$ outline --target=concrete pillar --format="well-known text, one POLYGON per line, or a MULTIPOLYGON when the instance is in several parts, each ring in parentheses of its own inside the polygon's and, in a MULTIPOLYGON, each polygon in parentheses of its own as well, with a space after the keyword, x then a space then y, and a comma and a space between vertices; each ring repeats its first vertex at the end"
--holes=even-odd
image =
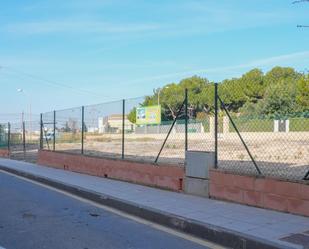
POLYGON ((274 120, 274 132, 279 132, 279 120, 274 120))
POLYGON ((214 137, 215 129, 215 118, 212 116, 210 116, 209 119, 209 131, 211 136, 214 137))

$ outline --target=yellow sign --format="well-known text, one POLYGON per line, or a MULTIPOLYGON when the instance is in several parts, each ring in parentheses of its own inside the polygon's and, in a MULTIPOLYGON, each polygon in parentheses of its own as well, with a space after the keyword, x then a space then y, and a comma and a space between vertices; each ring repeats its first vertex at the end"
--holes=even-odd
POLYGON ((161 106, 159 105, 155 106, 140 107, 136 109, 136 124, 160 124, 161 122, 161 106))

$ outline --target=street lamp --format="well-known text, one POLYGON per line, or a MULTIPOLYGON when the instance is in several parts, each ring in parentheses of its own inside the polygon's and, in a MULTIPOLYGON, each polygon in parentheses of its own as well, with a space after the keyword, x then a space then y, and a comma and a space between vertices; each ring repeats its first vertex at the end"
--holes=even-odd
POLYGON ((169 86, 166 86, 162 88, 158 88, 158 97, 157 95, 158 99, 158 105, 160 105, 160 96, 161 90, 169 88, 169 86))
MULTIPOLYGON (((30 130, 30 141, 32 138, 32 115, 31 100, 30 96, 21 88, 19 88, 18 87, 17 92, 22 93, 25 95, 29 102, 29 114, 30 130)), ((23 117, 23 113, 22 116, 22 122, 24 118, 23 117)))

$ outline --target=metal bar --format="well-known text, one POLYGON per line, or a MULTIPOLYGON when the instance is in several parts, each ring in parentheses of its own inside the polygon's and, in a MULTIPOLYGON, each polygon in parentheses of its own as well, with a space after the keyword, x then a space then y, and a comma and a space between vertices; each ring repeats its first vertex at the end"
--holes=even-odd
POLYGON ((214 109, 215 119, 214 135, 215 141, 215 160, 214 164, 215 168, 218 168, 218 83, 215 83, 214 88, 215 86, 214 97, 214 105, 215 111, 214 109))
POLYGON ((44 128, 44 123, 42 123, 43 130, 45 137, 46 142, 48 149, 49 151, 50 149, 49 143, 47 138, 45 129, 44 128))
POLYGON ((224 103, 218 95, 218 98, 220 102, 222 107, 225 111, 227 115, 239 137, 246 150, 254 165, 259 175, 263 175, 262 174, 257 164, 250 151, 242 137, 239 131, 230 115, 224 104, 224 103))
POLYGON ((155 162, 156 164, 158 160, 163 149, 170 134, 180 114, 182 110, 184 105, 185 105, 185 100, 184 100, 174 120, 172 124, 164 141, 157 156, 155 160, 155 162))
POLYGON ((44 149, 43 148, 43 115, 41 112, 40 117, 40 150, 44 149))
POLYGON ((122 159, 124 159, 125 153, 124 149, 125 149, 124 145, 125 141, 125 99, 123 99, 122 106, 122 159))
POLYGON ((22 140, 23 138, 23 148, 24 158, 25 160, 26 149, 26 145, 25 130, 25 121, 23 121, 22 126, 23 132, 22 130, 23 134, 22 132, 23 136, 22 140))
POLYGON ((56 136, 56 112, 54 109, 53 116, 53 151, 55 151, 56 136))
POLYGON ((188 90, 186 87, 185 92, 185 151, 189 150, 188 149, 188 90))
POLYGON ((309 169, 308 171, 304 177, 303 180, 309 180, 309 169))
POLYGON ((84 106, 82 106, 82 127, 81 142, 81 154, 84 154, 84 129, 85 131, 84 127, 85 129, 84 120, 84 106))
POLYGON ((8 152, 10 155, 10 144, 11 130, 11 126, 9 121, 8 123, 8 139, 7 144, 8 148, 8 152))

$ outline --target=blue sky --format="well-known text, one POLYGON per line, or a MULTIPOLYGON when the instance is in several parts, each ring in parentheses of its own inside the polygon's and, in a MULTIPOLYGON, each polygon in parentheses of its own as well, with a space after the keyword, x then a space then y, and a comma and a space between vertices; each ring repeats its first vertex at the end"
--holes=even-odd
POLYGON ((292 4, 290 0, 200 0, 148 0, 142 1, 118 0, 68 0, 26 1, 13 0, 1 2, 0 15, 0 113, 17 113, 27 109, 30 101, 34 114, 50 110, 102 102, 150 94, 153 89, 189 76, 198 75, 213 81, 219 81, 225 78, 237 77, 248 70, 257 67, 265 71, 275 65, 295 67, 299 72, 309 68, 309 29, 296 28, 297 24, 309 24, 309 3, 292 4), (17 92, 16 88, 22 88, 26 94, 17 92))

